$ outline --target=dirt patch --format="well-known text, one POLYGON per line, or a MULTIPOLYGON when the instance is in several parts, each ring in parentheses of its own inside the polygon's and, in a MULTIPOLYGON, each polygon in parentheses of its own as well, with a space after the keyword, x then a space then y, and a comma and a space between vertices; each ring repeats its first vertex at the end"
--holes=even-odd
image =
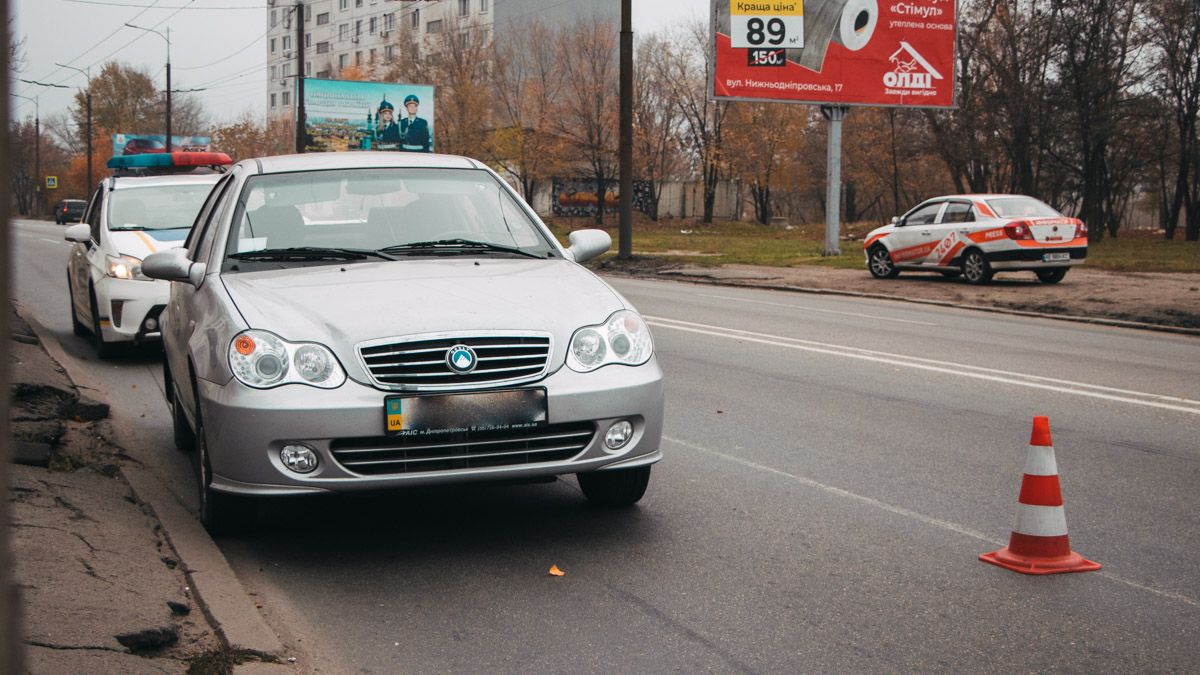
POLYGON ((940 275, 905 272, 895 279, 877 280, 866 271, 827 268, 814 266, 792 267, 772 267, 745 265, 725 265, 717 267, 679 266, 668 259, 636 257, 626 261, 611 258, 593 266, 598 273, 648 278, 670 278, 737 285, 784 287, 858 293, 904 300, 920 300, 1066 316, 1101 318, 1200 330, 1200 276, 1181 273, 1121 273, 1075 268, 1058 284, 1041 284, 1031 272, 998 273, 991 284, 973 287, 960 279, 946 278, 940 275))

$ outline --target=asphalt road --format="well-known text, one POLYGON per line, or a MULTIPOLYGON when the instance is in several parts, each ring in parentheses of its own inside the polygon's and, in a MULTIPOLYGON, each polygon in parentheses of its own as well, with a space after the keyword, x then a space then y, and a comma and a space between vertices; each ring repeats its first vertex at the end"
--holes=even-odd
MULTIPOLYGON (((611 281, 650 321, 667 381, 666 459, 656 466, 647 497, 636 508, 612 512, 587 507, 572 479, 537 485, 425 490, 371 498, 294 500, 271 505, 254 534, 218 542, 273 624, 307 656, 300 665, 326 672, 456 672, 1167 671, 1200 670, 1200 339, 889 302, 632 280, 611 281), (1104 566, 1101 572, 1045 577, 1021 576, 977 561, 977 555, 1008 542, 1033 415, 1050 416, 1073 548, 1104 566), (546 575, 551 563, 567 571, 561 579, 546 575)), ((184 457, 172 449, 154 352, 137 352, 110 364, 96 363, 88 345, 70 332, 64 276, 67 249, 57 225, 18 223, 14 230, 17 298, 24 310, 55 333, 110 401, 130 454, 175 482, 181 496, 192 491, 184 457)))

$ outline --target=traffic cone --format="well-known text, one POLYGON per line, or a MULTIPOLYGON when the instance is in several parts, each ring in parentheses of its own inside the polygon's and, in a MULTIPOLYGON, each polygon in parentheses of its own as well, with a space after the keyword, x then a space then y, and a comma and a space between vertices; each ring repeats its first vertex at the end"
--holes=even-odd
POLYGON ((1017 518, 1008 546, 996 551, 979 555, 981 560, 1017 572, 1036 575, 1100 570, 1100 565, 1084 558, 1070 548, 1062 496, 1047 416, 1035 416, 1033 422, 1033 427, 1019 499, 1017 518))

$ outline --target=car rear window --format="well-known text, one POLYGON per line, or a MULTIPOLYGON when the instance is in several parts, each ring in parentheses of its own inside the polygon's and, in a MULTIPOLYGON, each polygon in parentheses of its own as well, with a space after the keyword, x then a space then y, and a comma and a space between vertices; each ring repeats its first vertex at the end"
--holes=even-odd
POLYGON ((987 199, 987 205, 1001 218, 1021 217, 1054 217, 1062 215, 1053 208, 1039 200, 1027 197, 1004 197, 1000 198, 987 199))

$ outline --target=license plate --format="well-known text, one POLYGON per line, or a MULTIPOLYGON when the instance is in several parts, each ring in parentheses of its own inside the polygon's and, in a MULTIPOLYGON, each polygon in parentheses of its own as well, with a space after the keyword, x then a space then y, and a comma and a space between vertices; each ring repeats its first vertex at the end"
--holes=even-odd
POLYGON ((1070 254, 1067 252, 1055 252, 1053 253, 1045 253, 1043 256, 1043 262, 1051 262, 1066 261, 1070 260, 1070 254))
POLYGON ((487 431, 500 431, 541 426, 547 424, 547 397, 545 388, 536 388, 487 392, 414 396, 385 396, 385 430, 388 435, 409 436, 434 436, 487 431))

